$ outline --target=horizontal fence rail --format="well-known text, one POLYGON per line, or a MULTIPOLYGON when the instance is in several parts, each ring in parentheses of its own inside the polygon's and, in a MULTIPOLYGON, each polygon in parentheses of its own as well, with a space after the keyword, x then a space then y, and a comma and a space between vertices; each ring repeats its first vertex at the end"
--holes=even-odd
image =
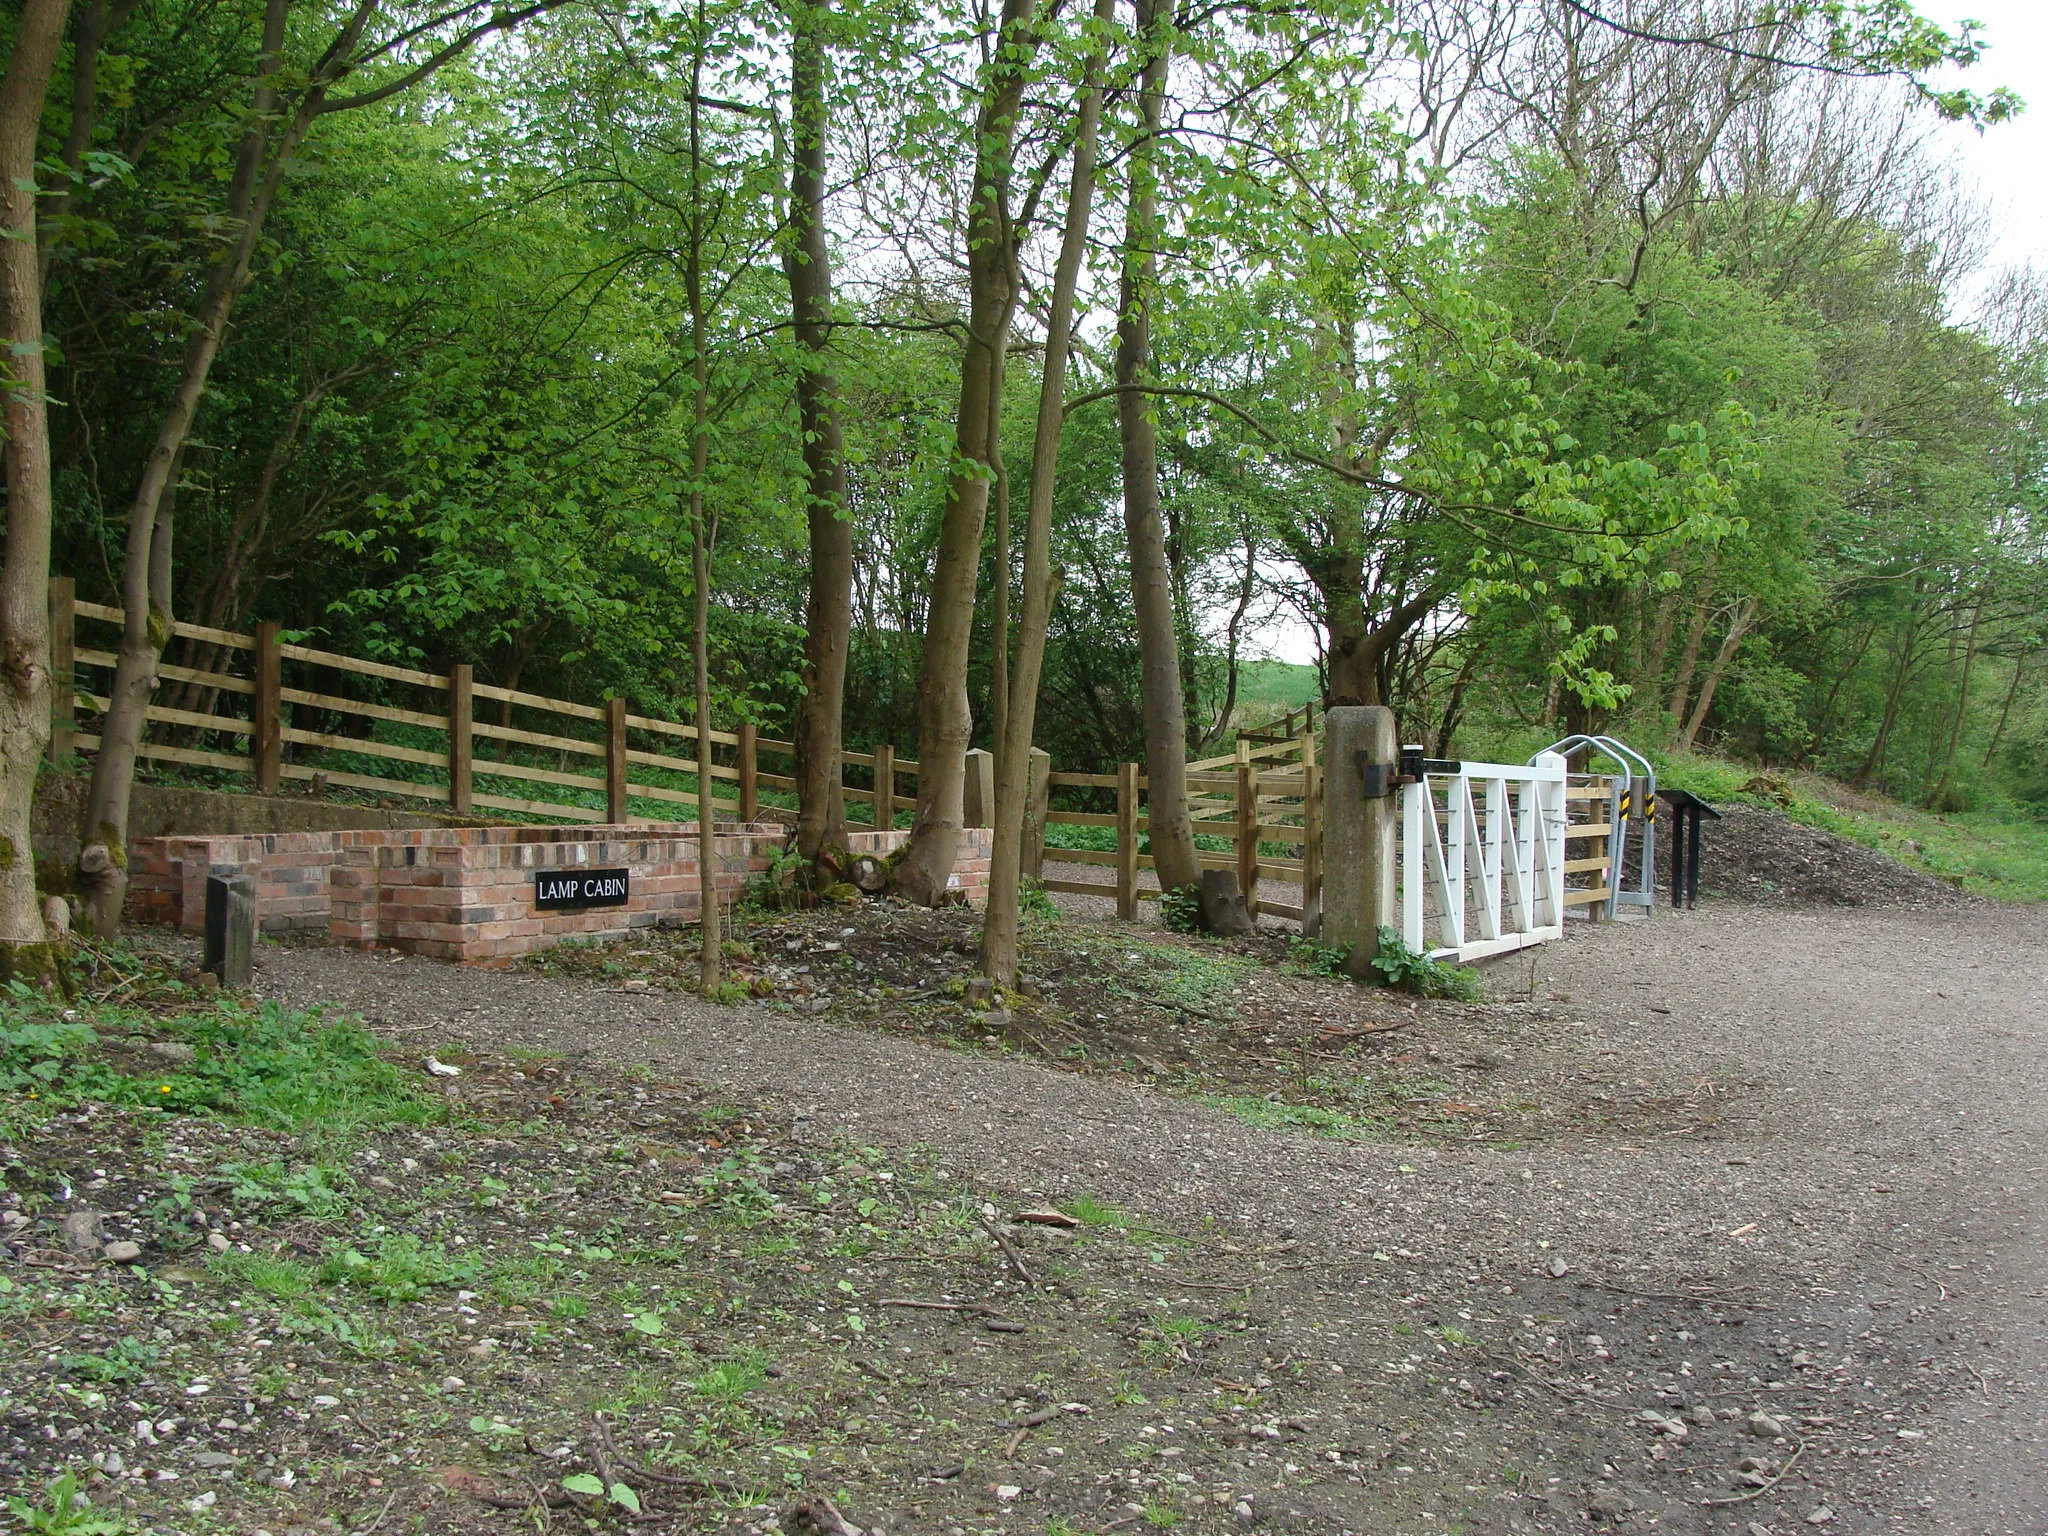
MULTIPOLYGON (((632 712, 622 698, 595 705, 479 682, 467 664, 439 673, 285 642, 275 622, 244 633, 174 621, 137 752, 141 759, 246 776, 259 793, 275 793, 287 781, 393 797, 462 816, 483 812, 549 821, 614 824, 695 819, 698 729, 693 724, 632 712)), ((120 608, 76 600, 70 579, 51 580, 52 670, 74 686, 55 690, 51 757, 100 749, 125 616, 120 608)), ((762 791, 782 801, 795 796, 795 747, 744 724, 734 731, 709 730, 714 808, 741 821, 794 818, 789 807, 763 803, 762 791)), ((873 782, 843 787, 849 803, 878 807, 876 825, 892 826, 894 813, 916 803, 898 791, 920 766, 885 747, 844 757, 873 782)))

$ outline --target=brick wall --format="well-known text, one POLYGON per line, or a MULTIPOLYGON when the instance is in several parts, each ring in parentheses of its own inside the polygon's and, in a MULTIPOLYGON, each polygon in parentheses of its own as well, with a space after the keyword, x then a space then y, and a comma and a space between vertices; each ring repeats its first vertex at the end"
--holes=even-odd
MULTIPOLYGON (((622 826, 435 828, 138 840, 131 856, 130 913, 137 919, 196 931, 203 926, 205 877, 213 873, 244 873, 254 878, 259 922, 267 934, 326 928, 337 941, 359 947, 382 947, 467 963, 497 964, 568 938, 616 935, 659 924, 693 924, 699 913, 699 847, 693 823, 622 826), (628 868, 633 886, 627 906, 574 911, 538 911, 534 903, 535 876, 550 869, 628 868)), ((781 826, 733 824, 715 838, 716 886, 723 907, 732 904, 788 838, 781 826)), ((985 903, 992 833, 986 828, 964 831, 951 883, 972 906, 985 903)), ((885 830, 850 834, 850 851, 884 854, 906 842, 908 832, 885 830)))

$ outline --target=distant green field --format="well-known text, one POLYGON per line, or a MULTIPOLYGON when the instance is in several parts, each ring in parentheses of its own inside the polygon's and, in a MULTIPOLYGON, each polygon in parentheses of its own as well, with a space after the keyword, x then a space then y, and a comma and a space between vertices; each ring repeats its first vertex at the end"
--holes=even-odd
POLYGON ((1239 680, 1240 709, 1247 719, 1263 712, 1253 706, 1270 706, 1270 714, 1277 716, 1321 697, 1321 686, 1314 666, 1273 661, 1248 662, 1241 668, 1239 680))

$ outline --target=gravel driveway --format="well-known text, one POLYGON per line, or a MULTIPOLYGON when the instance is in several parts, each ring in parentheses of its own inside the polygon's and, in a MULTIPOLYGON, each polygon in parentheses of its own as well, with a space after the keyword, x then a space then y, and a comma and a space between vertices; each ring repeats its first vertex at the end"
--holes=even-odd
POLYGON ((1301 1322, 1335 1362, 1364 1314, 1437 1303, 1521 1313, 1530 1351, 1561 1350, 1584 1400, 1527 1427, 1585 1452, 1584 1481, 1551 1476, 1500 1529, 1571 1529, 1592 1516, 1633 1529, 1792 1532, 2048 1533, 2048 1187, 2048 911, 2027 907, 1951 911, 1795 910, 1719 905, 1598 928, 1500 966, 1488 982, 1495 995, 1547 998, 1601 1069, 1736 1084, 1710 1141, 1691 1133, 1630 1146, 1546 1143, 1512 1151, 1335 1142, 1268 1130, 1142 1088, 963 1054, 760 1009, 316 947, 266 950, 260 990, 298 1002, 337 1001, 392 1029, 647 1063, 807 1117, 811 1131, 893 1146, 930 1143, 962 1177, 1051 1200, 1084 1192, 1169 1223, 1297 1244, 1298 1268, 1323 1272, 1325 1317, 1301 1322), (1692 1405, 1695 1453, 1719 1435, 1732 1473, 1749 1410, 1800 1410, 1802 1456, 1750 1504, 1708 1508, 1655 1491, 1665 1446, 1636 1421, 1642 1400, 1692 1405), (1723 1334, 1701 1310, 1708 1293, 1748 1310, 1723 1334))

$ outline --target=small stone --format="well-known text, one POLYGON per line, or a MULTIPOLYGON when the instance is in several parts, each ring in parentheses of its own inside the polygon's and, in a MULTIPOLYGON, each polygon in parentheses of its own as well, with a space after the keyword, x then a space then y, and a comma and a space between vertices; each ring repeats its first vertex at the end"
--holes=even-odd
POLYGON ((1784 1435, 1784 1427, 1776 1417, 1762 1410, 1756 1410, 1751 1413, 1746 1421, 1748 1433, 1759 1438, 1775 1439, 1784 1435))
POLYGON ((150 1054, 163 1060, 174 1063, 188 1063, 195 1058, 195 1049, 193 1045, 180 1041, 152 1041, 147 1048, 150 1054))
POLYGON ((226 1252, 231 1246, 231 1241, 225 1234, 218 1232, 211 1232, 207 1239, 208 1246, 217 1252, 226 1252))
POLYGON ((1596 1519, 1617 1520, 1628 1513, 1632 1505, 1627 1495, 1617 1488, 1603 1486, 1593 1489, 1588 1500, 1588 1513, 1596 1519))
POLYGON ((194 1465, 203 1468, 222 1468, 236 1466, 236 1458, 230 1454, 214 1451, 202 1451, 193 1457, 194 1465))
POLYGON ((1744 1536, 1776 1536, 1772 1529, 1759 1521, 1751 1521, 1746 1526, 1744 1536))
POLYGON ((1829 1506, 1824 1504, 1817 1507, 1806 1515, 1805 1520, 1808 1524, 1818 1526, 1830 1523, 1835 1519, 1835 1514, 1829 1506))
POLYGON ((1255 1517, 1253 1506, 1249 1500, 1241 1499, 1233 1507, 1233 1514, 1240 1523, 1249 1524, 1255 1517))
POLYGON ((140 1258, 142 1251, 140 1244, 132 1240, 113 1240, 104 1245, 103 1254, 108 1261, 116 1263, 132 1263, 140 1258))
POLYGON ((1570 1271, 1570 1265, 1561 1257, 1555 1257, 1550 1261, 1549 1272, 1555 1278, 1564 1278, 1570 1271))
POLYGON ((199 1514, 211 1508, 217 1500, 218 1494, 214 1491, 209 1491, 187 1501, 185 1507, 192 1513, 199 1514))
POLYGON ((99 1257, 101 1250, 101 1219, 98 1213, 88 1209, 68 1213, 62 1220, 61 1229, 66 1247, 73 1253, 81 1257, 99 1257))
POLYGON ((1706 1428, 1714 1426, 1716 1422, 1716 1417, 1712 1408, 1701 1403, 1688 1410, 1688 1416, 1693 1424, 1699 1427, 1706 1428))
POLYGON ((1012 1501, 1019 1497, 1022 1491, 1021 1487, 1014 1485, 999 1485, 995 1490, 995 1495, 999 1501, 1012 1501))
POLYGON ((443 1376, 439 1384, 441 1391, 453 1391, 461 1389, 465 1384, 464 1379, 454 1375, 443 1376))

